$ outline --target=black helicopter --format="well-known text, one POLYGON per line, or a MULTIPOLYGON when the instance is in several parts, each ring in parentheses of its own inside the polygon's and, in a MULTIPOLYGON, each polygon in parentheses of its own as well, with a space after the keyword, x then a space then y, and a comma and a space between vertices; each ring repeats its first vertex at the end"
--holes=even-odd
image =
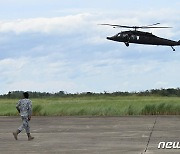
POLYGON ((160 27, 154 26, 159 24, 161 23, 157 23, 155 24, 154 24, 146 26, 125 26, 121 25, 105 24, 99 24, 101 25, 105 25, 112 26, 114 28, 128 28, 135 29, 132 31, 123 31, 111 37, 107 37, 108 41, 109 40, 120 42, 124 42, 127 47, 129 46, 129 43, 143 44, 152 45, 156 45, 169 46, 175 51, 174 45, 175 46, 179 46, 180 44, 180 39, 179 41, 175 41, 163 38, 156 36, 151 33, 147 32, 139 31, 136 29, 141 29, 158 28, 172 28, 170 27, 160 27))

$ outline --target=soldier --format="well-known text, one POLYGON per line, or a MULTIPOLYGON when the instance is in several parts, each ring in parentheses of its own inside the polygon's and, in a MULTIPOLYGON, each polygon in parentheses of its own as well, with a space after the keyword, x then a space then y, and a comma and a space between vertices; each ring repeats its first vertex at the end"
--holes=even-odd
POLYGON ((16 106, 16 108, 20 114, 20 115, 22 119, 22 125, 18 128, 16 132, 13 132, 13 134, 16 141, 17 139, 17 137, 20 132, 24 129, 25 129, 27 134, 28 138, 29 141, 34 139, 35 138, 30 135, 30 130, 29 121, 31 120, 32 110, 32 103, 30 99, 29 100, 29 96, 28 92, 24 92, 23 94, 24 98, 20 100, 19 101, 16 106))

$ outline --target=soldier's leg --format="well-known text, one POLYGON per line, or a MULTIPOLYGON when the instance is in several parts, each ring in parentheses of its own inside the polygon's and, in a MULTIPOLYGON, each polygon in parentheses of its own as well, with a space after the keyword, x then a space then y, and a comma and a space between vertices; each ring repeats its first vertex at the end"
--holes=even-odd
POLYGON ((32 137, 30 133, 30 129, 28 117, 25 119, 24 129, 25 128, 28 138, 29 141, 34 139, 34 137, 32 137))
POLYGON ((20 132, 24 129, 24 117, 20 117, 22 118, 22 125, 15 131, 17 132, 13 132, 14 137, 17 141, 18 138, 17 137, 20 132))
POLYGON ((24 121, 23 125, 26 132, 26 133, 30 133, 30 129, 28 117, 24 117, 24 121))
POLYGON ((22 124, 18 129, 20 132, 23 131, 24 128, 25 130, 26 126, 26 117, 21 117, 22 119, 22 124))

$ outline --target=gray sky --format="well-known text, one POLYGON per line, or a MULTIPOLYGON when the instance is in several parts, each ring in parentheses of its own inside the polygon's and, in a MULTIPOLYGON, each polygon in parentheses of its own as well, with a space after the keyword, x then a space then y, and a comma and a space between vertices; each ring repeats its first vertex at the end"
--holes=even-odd
POLYGON ((101 92, 106 91, 110 92, 117 91, 138 91, 157 88, 175 88, 180 87, 180 60, 180 48, 176 46, 176 53, 169 47, 138 45, 131 44, 128 48, 122 43, 118 43, 106 40, 106 36, 111 36, 125 29, 114 29, 110 27, 97 25, 100 23, 105 23, 131 25, 147 25, 160 22, 162 26, 171 26, 171 29, 162 29, 148 30, 159 36, 175 40, 180 40, 180 9, 179 11, 180 2, 177 0, 170 1, 166 0, 153 0, 149 1, 139 0, 129 0, 125 1, 113 0, 57 0, 29 0, 25 1, 21 0, 10 0, 0 1, 0 95, 9 91, 20 90, 55 92, 62 90, 75 93, 88 91, 97 92, 101 92))

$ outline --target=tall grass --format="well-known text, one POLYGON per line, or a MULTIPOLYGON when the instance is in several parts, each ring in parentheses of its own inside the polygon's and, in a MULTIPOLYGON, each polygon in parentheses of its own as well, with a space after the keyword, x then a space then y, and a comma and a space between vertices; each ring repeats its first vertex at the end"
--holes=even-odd
MULTIPOLYGON (((33 105, 33 115, 39 116, 97 116, 112 116, 133 115, 180 115, 180 97, 163 97, 141 96, 86 96, 80 97, 49 98, 41 99, 32 99, 33 105)), ((0 99, 0 116, 14 115, 18 115, 15 106, 18 100, 14 99, 0 99)))
POLYGON ((160 103, 162 104, 156 104, 158 105, 152 104, 154 105, 149 104, 145 105, 143 109, 142 110, 142 114, 147 115, 180 115, 180 105, 176 105, 170 104, 160 103))

